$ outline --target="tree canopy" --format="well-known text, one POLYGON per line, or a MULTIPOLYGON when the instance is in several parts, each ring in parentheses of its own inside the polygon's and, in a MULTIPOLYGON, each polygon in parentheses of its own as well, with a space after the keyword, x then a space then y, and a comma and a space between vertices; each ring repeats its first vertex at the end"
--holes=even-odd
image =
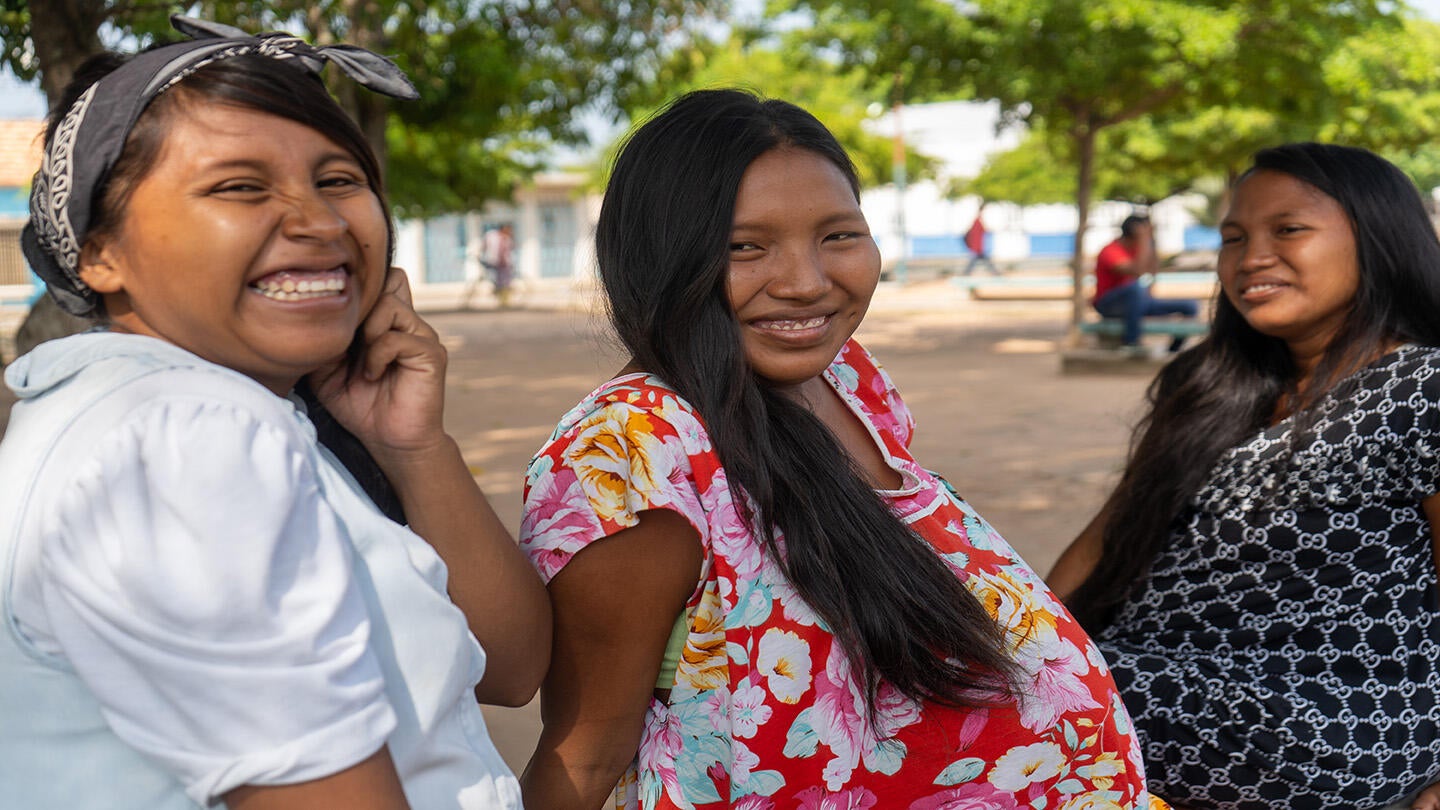
MULTIPOLYGON (((907 100, 918 101, 961 95, 999 100, 1009 120, 1034 123, 1057 166, 1071 165, 1081 234, 1086 227, 1103 146, 1123 151, 1124 160, 1161 166, 1183 157, 1189 168, 1220 155, 1249 154, 1255 144, 1242 142, 1243 124, 1255 138, 1272 143, 1278 129, 1341 120, 1338 111, 1351 109, 1339 87, 1378 102, 1379 96, 1367 94, 1362 78, 1378 63, 1402 72, 1423 73, 1394 51, 1406 35, 1404 8, 1383 0, 974 0, 960 5, 938 0, 772 0, 771 12, 807 10, 816 22, 807 39, 813 52, 835 55, 844 65, 865 65, 876 82, 904 80, 907 100), (1367 49, 1358 44, 1388 34, 1398 39, 1367 49), (1187 125, 1196 133, 1186 150, 1177 138, 1187 125), (1353 62, 1335 56, 1343 50, 1353 62)), ((1076 282, 1074 318, 1082 317, 1083 242, 1077 238, 1073 266, 1076 282)), ((1413 99, 1402 95, 1370 109, 1398 113, 1413 99)))
MULTIPOLYGON (((383 155, 388 153, 390 196, 399 214, 421 215, 478 208, 485 200, 507 196, 512 186, 542 166, 541 156, 557 144, 582 144, 587 135, 578 121, 583 110, 614 117, 658 81, 660 66, 674 50, 691 41, 724 3, 707 0, 630 0, 618 4, 573 3, 560 0, 440 0, 423 4, 406 0, 209 0, 185 5, 179 10, 251 30, 284 29, 318 43, 346 41, 392 56, 421 90, 421 101, 405 104, 358 91, 333 76, 326 79, 383 155)), ((82 61, 102 48, 101 40, 147 43, 171 37, 167 17, 174 7, 124 0, 15 1, 4 5, 3 60, 20 78, 38 77, 52 101, 82 61)))

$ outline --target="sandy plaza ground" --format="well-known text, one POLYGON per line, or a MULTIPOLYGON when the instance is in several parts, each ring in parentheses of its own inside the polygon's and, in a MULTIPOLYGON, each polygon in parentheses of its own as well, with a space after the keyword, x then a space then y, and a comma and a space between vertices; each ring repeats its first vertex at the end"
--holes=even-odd
MULTIPOLYGON (((1115 477, 1149 377, 1142 375, 1062 375, 1055 345, 1063 334, 1070 304, 1060 301, 976 301, 959 288, 939 279, 902 285, 883 283, 858 337, 877 356, 899 386, 919 425, 912 451, 922 464, 945 475, 1036 569, 1043 573, 1098 507, 1115 477)), ((451 353, 447 422, 484 490, 513 534, 518 531, 523 477, 527 462, 565 411, 624 364, 602 316, 586 306, 588 295, 574 293, 561 296, 526 296, 517 309, 460 311, 432 303, 426 316, 441 333, 451 353)), ((517 773, 530 755, 539 729, 537 700, 522 709, 486 709, 496 743, 517 773)), ((9 391, 0 391, 0 426, 8 409, 9 391)))

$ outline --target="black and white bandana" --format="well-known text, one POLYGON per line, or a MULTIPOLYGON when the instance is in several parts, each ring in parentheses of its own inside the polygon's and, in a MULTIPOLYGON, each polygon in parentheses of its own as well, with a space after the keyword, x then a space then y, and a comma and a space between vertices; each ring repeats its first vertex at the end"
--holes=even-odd
POLYGON ((94 310, 100 297, 79 278, 79 253, 93 217, 94 192, 105 182, 140 114, 154 98, 203 67, 224 59, 253 54, 288 61, 315 74, 329 61, 364 87, 388 96, 409 100, 419 95, 405 74, 387 57, 351 45, 313 46, 281 31, 251 36, 238 28, 176 15, 170 19, 176 29, 194 39, 140 53, 87 89, 66 112, 44 154, 41 168, 34 177, 30 201, 30 219, 21 234, 22 250, 30 265, 45 282, 51 295, 64 311, 83 316, 94 310))

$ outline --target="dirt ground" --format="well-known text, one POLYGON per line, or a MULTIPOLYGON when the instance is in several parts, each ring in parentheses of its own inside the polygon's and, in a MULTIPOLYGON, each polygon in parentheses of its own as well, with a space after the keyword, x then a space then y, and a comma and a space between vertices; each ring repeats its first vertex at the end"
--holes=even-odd
MULTIPOLYGON (((1043 572, 1088 520, 1113 481, 1141 401, 1146 376, 1062 376, 1056 350, 1069 305, 1058 301, 1009 302, 975 301, 942 280, 906 286, 882 285, 859 337, 887 368, 913 410, 919 427, 912 450, 921 463, 945 475, 1039 572, 1043 572)), ((452 356, 446 423, 461 445, 481 485, 512 532, 518 531, 522 478, 526 463, 564 412, 624 363, 601 319, 571 300, 566 307, 431 313, 426 315, 444 336, 452 356)), ((533 748, 539 725, 538 701, 521 709, 486 709, 493 736, 506 760, 519 772, 533 748)), ((0 426, 8 409, 8 391, 0 390, 0 426)))

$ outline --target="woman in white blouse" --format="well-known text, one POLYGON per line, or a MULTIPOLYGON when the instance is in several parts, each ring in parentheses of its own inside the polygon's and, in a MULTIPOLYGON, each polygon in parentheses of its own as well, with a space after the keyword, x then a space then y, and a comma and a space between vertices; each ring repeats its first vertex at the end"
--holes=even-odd
POLYGON ((489 739, 476 700, 517 705, 533 696, 548 662, 550 618, 545 591, 476 486, 442 422, 445 355, 434 331, 414 314, 404 274, 389 267, 392 237, 374 154, 315 74, 328 61, 379 93, 413 98, 413 87, 388 60, 355 48, 315 48, 286 35, 248 36, 236 29, 177 19, 177 28, 197 39, 89 65, 53 115, 22 245, 61 307, 97 319, 97 330, 43 345, 8 368, 5 380, 19 395, 0 453, 0 593, 7 630, 0 637, 0 778, 6 806, 32 808, 379 808, 519 808, 519 789, 489 739), (361 460, 394 491, 409 527, 387 519, 317 435, 295 388, 301 381, 362 447, 361 460))

